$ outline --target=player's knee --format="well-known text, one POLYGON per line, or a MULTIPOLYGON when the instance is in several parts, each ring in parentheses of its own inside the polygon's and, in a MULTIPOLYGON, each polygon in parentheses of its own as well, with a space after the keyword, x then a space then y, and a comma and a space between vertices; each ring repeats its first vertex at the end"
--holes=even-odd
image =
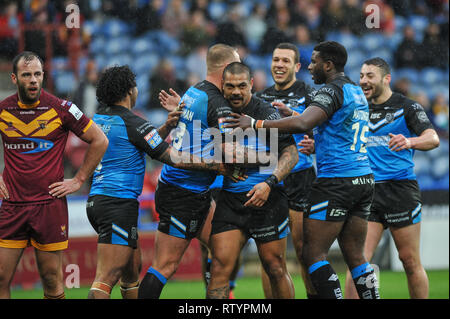
POLYGON ((400 251, 399 254, 399 259, 400 259, 407 274, 411 274, 417 271, 421 266, 420 259, 415 254, 410 252, 411 251, 400 251))
POLYGON ((273 279, 277 279, 282 277, 285 275, 286 271, 286 265, 284 259, 282 255, 275 255, 270 258, 266 258, 263 262, 263 266, 268 276, 273 279))
POLYGON ((62 283, 63 278, 62 274, 62 270, 58 269, 55 269, 51 268, 53 269, 48 269, 42 272, 41 275, 42 283, 46 290, 54 290, 58 288, 62 283))

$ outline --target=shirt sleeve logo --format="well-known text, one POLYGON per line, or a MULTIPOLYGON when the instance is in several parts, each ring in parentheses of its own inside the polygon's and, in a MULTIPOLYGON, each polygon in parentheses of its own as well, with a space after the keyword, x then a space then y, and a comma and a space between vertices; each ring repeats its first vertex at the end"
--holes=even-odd
POLYGON ((153 150, 154 149, 161 144, 163 140, 162 139, 158 133, 156 129, 154 129, 144 137, 144 138, 150 146, 153 150))

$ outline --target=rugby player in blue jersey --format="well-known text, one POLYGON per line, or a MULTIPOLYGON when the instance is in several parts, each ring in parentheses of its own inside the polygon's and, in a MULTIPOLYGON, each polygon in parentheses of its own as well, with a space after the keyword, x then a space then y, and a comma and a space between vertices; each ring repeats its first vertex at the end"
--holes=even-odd
MULTIPOLYGON (((365 255, 369 261, 372 257, 385 229, 389 228, 407 277, 409 293, 411 298, 428 298, 429 287, 427 275, 421 263, 420 254, 421 195, 414 171, 413 155, 415 150, 427 151, 439 147, 439 138, 424 110, 420 104, 398 93, 393 93, 390 87, 391 75, 389 64, 381 58, 372 58, 363 63, 360 74, 360 85, 369 103, 370 120, 367 147, 370 162, 375 178, 375 192, 369 219, 365 248, 365 255)), ((354 283, 347 274, 346 289, 346 298, 357 298, 354 283)))
MULTIPOLYGON (((313 89, 302 81, 296 79, 296 74, 300 69, 300 54, 296 45, 291 43, 280 43, 275 48, 272 55, 271 72, 275 84, 260 92, 256 92, 256 96, 270 103, 275 106, 283 117, 300 115, 309 103, 313 89)), ((293 135, 297 143, 311 143, 308 151, 305 146, 299 149, 299 161, 288 176, 283 182, 286 193, 289 199, 289 225, 296 256, 300 263, 301 275, 303 279, 307 293, 308 298, 314 298, 315 292, 309 278, 306 267, 302 264, 303 234, 303 216, 307 206, 307 195, 313 182, 317 176, 313 164, 313 157, 307 152, 314 148, 314 141, 312 138, 312 131, 307 134, 297 134, 293 135)), ((272 296, 267 275, 262 271, 262 278, 264 293, 267 299, 272 296)))
MULTIPOLYGON (((211 237, 210 241, 212 253, 211 276, 207 291, 207 298, 216 299, 229 298, 229 281, 234 267, 246 242, 251 238, 255 240, 261 262, 269 278, 273 298, 281 298, 285 299, 294 298, 294 291, 291 278, 287 270, 285 259, 289 212, 288 199, 280 182, 288 175, 298 161, 298 153, 294 138, 291 134, 278 134, 268 130, 250 135, 245 132, 235 132, 238 142, 258 152, 270 152, 277 155, 278 159, 277 164, 272 166, 249 168, 246 173, 248 177, 245 181, 235 182, 225 177, 223 183, 222 189, 218 196, 216 209, 212 222, 211 237)), ((259 119, 277 119, 282 118, 276 109, 267 102, 252 95, 253 79, 247 66, 239 62, 235 62, 228 65, 223 72, 223 94, 230 103, 234 111, 239 111, 259 119)))
POLYGON ((137 199, 142 191, 146 162, 145 158, 146 154, 155 159, 167 164, 184 169, 202 170, 226 174, 225 164, 204 161, 193 154, 180 152, 168 144, 164 140, 178 121, 182 112, 176 111, 171 113, 165 125, 157 129, 150 123, 132 112, 138 93, 134 73, 126 66, 108 68, 101 74, 96 91, 97 98, 101 105, 93 120, 103 131, 108 138, 109 144, 105 154, 95 171, 87 205, 87 213, 89 221, 98 234, 98 250, 96 276, 89 293, 89 298, 109 298, 112 287, 120 280, 120 287, 124 298, 137 298, 139 285, 140 257, 137 228, 139 204, 137 199))
POLYGON ((374 190, 374 179, 366 150, 369 116, 369 107, 361 88, 344 75, 344 69, 347 59, 346 49, 339 43, 332 41, 326 41, 315 46, 308 69, 312 75, 315 84, 324 84, 314 95, 311 102, 301 115, 275 120, 258 120, 241 114, 233 114, 234 118, 226 127, 255 128, 278 128, 280 133, 302 133, 313 129, 317 164, 317 178, 312 187, 308 198, 309 206, 305 213, 303 259, 318 297, 325 299, 343 299, 339 278, 327 259, 329 250, 334 241, 338 240, 344 259, 352 273, 352 277, 355 282, 371 283, 364 285, 357 285, 358 296, 365 299, 374 299, 379 297, 374 270, 367 261, 363 252, 367 229, 367 223, 374 190))

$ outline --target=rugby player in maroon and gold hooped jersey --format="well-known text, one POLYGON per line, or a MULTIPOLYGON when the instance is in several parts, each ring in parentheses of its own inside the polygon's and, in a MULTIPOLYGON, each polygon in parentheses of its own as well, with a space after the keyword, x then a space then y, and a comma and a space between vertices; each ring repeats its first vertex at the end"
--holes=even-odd
POLYGON ((66 196, 78 190, 93 172, 107 148, 108 140, 101 130, 72 103, 55 97, 42 89, 44 74, 42 60, 33 52, 22 52, 13 61, 12 81, 17 87, 17 93, 0 102, 0 132, 3 143, 5 168, 0 177, 0 197, 3 201, 0 210, 0 298, 10 298, 10 284, 23 251, 29 245, 35 247, 37 264, 43 285, 44 298, 64 298, 62 263, 62 251, 68 247, 68 214, 66 196), (63 154, 70 130, 89 145, 84 161, 73 179, 64 180, 63 154))

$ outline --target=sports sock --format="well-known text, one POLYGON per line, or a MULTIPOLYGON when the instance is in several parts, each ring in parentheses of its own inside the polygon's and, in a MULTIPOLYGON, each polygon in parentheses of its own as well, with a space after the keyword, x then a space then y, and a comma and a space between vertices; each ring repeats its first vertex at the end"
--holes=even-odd
POLYGON ((210 258, 208 258, 206 264, 204 276, 204 279, 206 283, 206 287, 208 285, 211 277, 210 268, 211 270, 211 262, 212 262, 210 258))
POLYGON ((377 284, 377 279, 373 267, 369 263, 365 263, 351 270, 352 277, 355 284, 356 289, 360 299, 380 299, 377 284))
POLYGON ((167 281, 165 277, 153 268, 151 266, 141 282, 138 292, 138 299, 159 299, 161 293, 163 288, 167 281))
POLYGON ((309 267, 309 272, 311 280, 317 293, 317 299, 342 299, 342 292, 339 280, 337 275, 331 266, 328 261, 319 261, 309 267))
POLYGON ((65 292, 64 292, 61 294, 56 296, 52 296, 44 293, 44 299, 66 299, 65 294, 65 292))

